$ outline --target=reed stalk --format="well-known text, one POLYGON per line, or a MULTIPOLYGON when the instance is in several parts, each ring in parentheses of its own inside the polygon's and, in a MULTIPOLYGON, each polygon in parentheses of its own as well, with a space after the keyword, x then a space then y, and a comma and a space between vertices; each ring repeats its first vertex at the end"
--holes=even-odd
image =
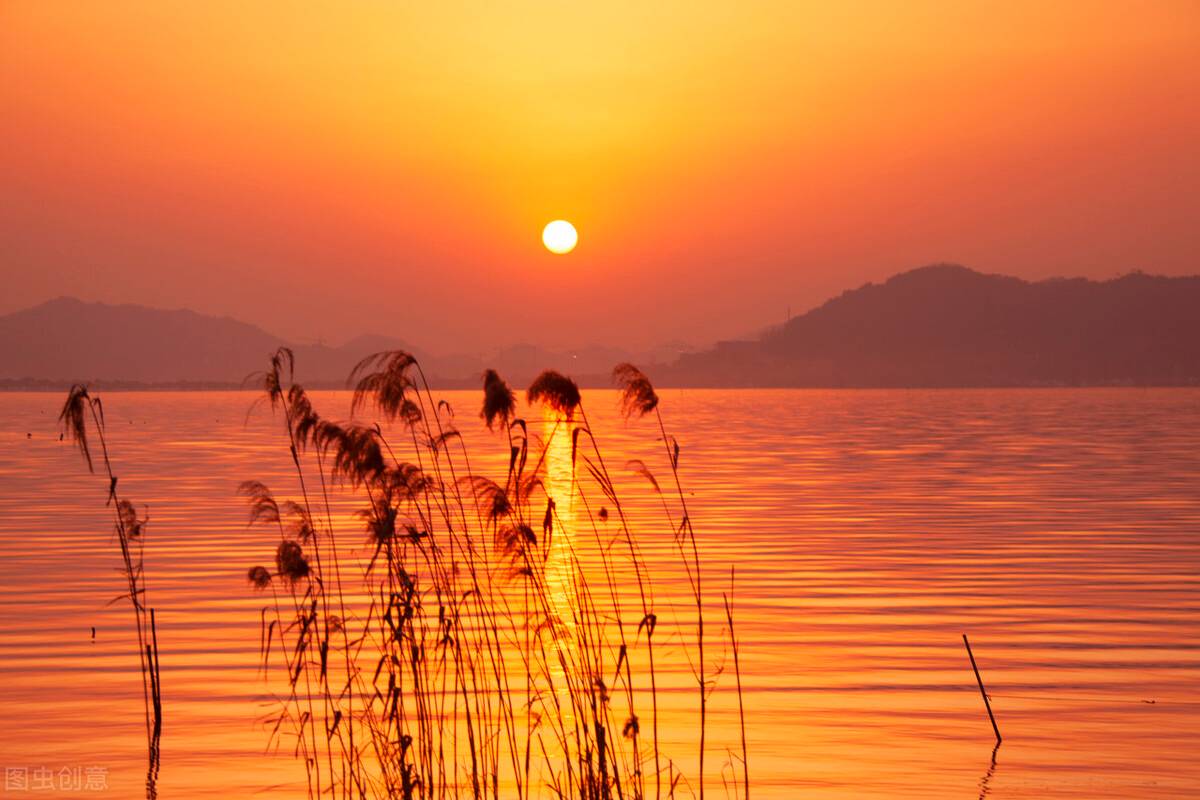
POLYGON ((750 800, 750 785, 748 751, 745 723, 745 712, 740 661, 740 644, 735 631, 734 616, 734 569, 731 565, 730 572, 730 590, 723 597, 726 621, 728 628, 735 675, 738 709, 739 729, 741 748, 741 757, 743 772, 743 800, 750 800))
POLYGON ((135 504, 121 496, 108 449, 103 404, 100 397, 92 394, 85 385, 77 384, 71 388, 58 418, 64 435, 75 442, 90 472, 96 472, 88 437, 89 429, 99 443, 104 474, 108 482, 106 506, 113 509, 114 529, 122 560, 122 573, 126 580, 126 592, 112 602, 128 598, 132 607, 143 690, 143 705, 148 757, 146 789, 148 799, 157 797, 157 781, 160 764, 159 744, 162 730, 162 706, 161 679, 154 609, 147 607, 144 565, 144 535, 148 517, 139 517, 135 504))

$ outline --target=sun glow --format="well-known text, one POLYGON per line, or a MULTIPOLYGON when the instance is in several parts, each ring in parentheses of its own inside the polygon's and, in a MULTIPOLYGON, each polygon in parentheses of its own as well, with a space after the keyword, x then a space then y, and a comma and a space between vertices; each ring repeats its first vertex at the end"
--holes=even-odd
POLYGON ((546 225, 542 234, 542 240, 546 248, 551 252, 557 254, 565 254, 571 252, 576 246, 578 239, 577 231, 571 223, 565 220, 554 220, 546 225))

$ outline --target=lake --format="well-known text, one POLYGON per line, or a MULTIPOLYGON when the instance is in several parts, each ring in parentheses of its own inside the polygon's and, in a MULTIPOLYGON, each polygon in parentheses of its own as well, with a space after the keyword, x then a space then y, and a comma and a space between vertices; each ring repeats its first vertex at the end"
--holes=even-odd
MULTIPOLYGON (((1185 798, 1200 790, 1200 390, 1046 389, 945 391, 669 390, 662 393, 664 419, 681 444, 680 467, 716 610, 732 565, 753 798, 1185 798), (1005 742, 993 755, 994 738, 961 636, 968 633, 1005 742)), ((282 426, 246 392, 104 393, 114 469, 124 495, 149 508, 146 563, 150 602, 157 612, 165 713, 159 790, 163 798, 305 797, 304 771, 285 746, 268 752, 271 687, 259 668, 261 598, 246 583, 246 568, 271 561, 271 532, 249 526, 238 482, 258 478, 283 495, 297 492, 282 426)), ((112 603, 122 584, 104 478, 89 473, 72 444, 60 441, 56 421, 63 394, 0 393, 0 763, 43 781, 31 796, 78 796, 59 779, 86 770, 115 797, 138 797, 146 773, 141 686, 127 602, 112 603)), ((614 391, 584 391, 585 404, 651 562, 667 564, 674 548, 649 484, 621 465, 638 458, 661 477, 667 462, 651 421, 623 421, 614 391)), ((736 721, 728 653, 716 637, 712 667, 724 666, 713 701, 708 773, 710 796, 726 797, 736 721)), ((447 392, 478 471, 503 474, 508 442, 478 423, 479 392, 447 392)), ((682 689, 665 706, 666 739, 687 739, 690 694, 682 689)), ((314 405, 335 417, 348 415, 348 392, 315 392, 314 405)), ((658 584, 664 608, 686 613, 679 574, 658 584)), ((339 527, 361 531, 348 499, 338 501, 339 527)), ((342 539, 369 555, 359 532, 342 539)))

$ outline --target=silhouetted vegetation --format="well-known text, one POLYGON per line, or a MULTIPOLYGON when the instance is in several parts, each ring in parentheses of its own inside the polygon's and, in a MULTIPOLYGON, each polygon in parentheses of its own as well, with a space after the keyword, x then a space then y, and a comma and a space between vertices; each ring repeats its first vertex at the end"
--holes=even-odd
MULTIPOLYGON (((259 377, 265 401, 279 416, 296 476, 296 499, 282 499, 258 481, 241 484, 252 522, 275 531, 273 566, 253 566, 246 575, 252 588, 264 594, 261 654, 264 667, 283 686, 270 726, 272 744, 289 748, 305 764, 310 798, 558 797, 600 800, 674 797, 685 791, 703 797, 706 708, 717 670, 707 666, 699 551, 679 478, 679 446, 665 429, 653 388, 640 370, 624 364, 616 372, 627 414, 655 414, 678 497, 663 502, 696 603, 695 638, 676 636, 675 647, 696 647, 692 663, 698 690, 696 744, 699 769, 690 775, 659 738, 657 641, 661 635, 650 573, 574 381, 547 370, 529 386, 528 400, 545 408, 541 439, 518 414, 514 394, 495 371, 485 374, 481 418, 505 447, 507 469, 495 478, 476 473, 449 404, 435 399, 416 359, 406 352, 384 352, 362 361, 352 374, 354 414, 372 410, 378 421, 335 422, 321 415, 292 378, 293 356, 282 348, 259 377), (354 556, 345 516, 333 508, 352 497, 367 556, 354 556)), ((630 465, 658 486, 644 463, 630 465)), ((744 740, 740 782, 746 787, 744 740)))
POLYGON ((113 602, 128 598, 133 609, 142 677, 148 754, 147 798, 155 798, 159 759, 159 745, 162 728, 162 703, 160 669, 154 610, 146 606, 146 589, 144 567, 144 547, 147 516, 140 516, 134 503, 120 496, 117 477, 113 471, 106 438, 103 405, 100 398, 91 394, 86 386, 78 384, 73 386, 60 413, 59 420, 64 435, 76 443, 90 471, 96 471, 88 434, 90 429, 100 447, 103 471, 108 480, 106 505, 113 509, 115 534, 122 558, 122 573, 126 580, 126 592, 113 602))

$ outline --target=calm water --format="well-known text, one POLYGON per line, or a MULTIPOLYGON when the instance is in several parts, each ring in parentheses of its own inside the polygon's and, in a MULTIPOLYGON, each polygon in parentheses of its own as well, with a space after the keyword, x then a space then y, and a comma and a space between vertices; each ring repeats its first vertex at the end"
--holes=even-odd
MULTIPOLYGON (((665 417, 683 444, 682 468, 713 586, 734 566, 755 798, 1196 797, 1200 788, 1200 392, 1187 390, 969 391, 955 392, 687 391, 664 393, 665 417), (992 760, 992 734, 960 639, 965 631, 971 638, 1006 741, 992 760)), ((246 417, 253 396, 242 393, 112 393, 105 398, 116 470, 126 495, 150 507, 147 562, 152 605, 157 608, 166 712, 160 794, 164 798, 272 796, 304 797, 303 772, 287 752, 266 753, 265 718, 274 708, 258 666, 260 599, 245 584, 246 567, 269 560, 273 538, 247 526, 236 484, 257 477, 283 493, 294 488, 280 428, 265 412, 246 417)), ((145 772, 140 686, 126 605, 107 606, 121 585, 102 478, 91 476, 54 427, 60 395, 0 393, 0 766, 36 770, 105 769, 109 797, 137 797, 145 772)), ((640 457, 659 472, 664 458, 650 425, 619 421, 612 392, 588 392, 584 397, 612 463, 640 457)), ((446 393, 462 419, 479 471, 493 471, 506 457, 506 444, 475 429, 476 393, 446 393)), ((711 783, 719 798, 734 708, 725 690, 715 695, 711 783)), ((670 536, 650 513, 639 527, 650 555, 669 550, 670 536)), ((653 504, 645 482, 631 476, 619 485, 636 516, 653 504)), ((346 393, 317 393, 316 406, 337 417, 349 404, 346 393)), ((666 604, 682 588, 669 583, 659 588, 666 604)), ((78 796, 77 792, 38 790, 29 796, 78 796)))

